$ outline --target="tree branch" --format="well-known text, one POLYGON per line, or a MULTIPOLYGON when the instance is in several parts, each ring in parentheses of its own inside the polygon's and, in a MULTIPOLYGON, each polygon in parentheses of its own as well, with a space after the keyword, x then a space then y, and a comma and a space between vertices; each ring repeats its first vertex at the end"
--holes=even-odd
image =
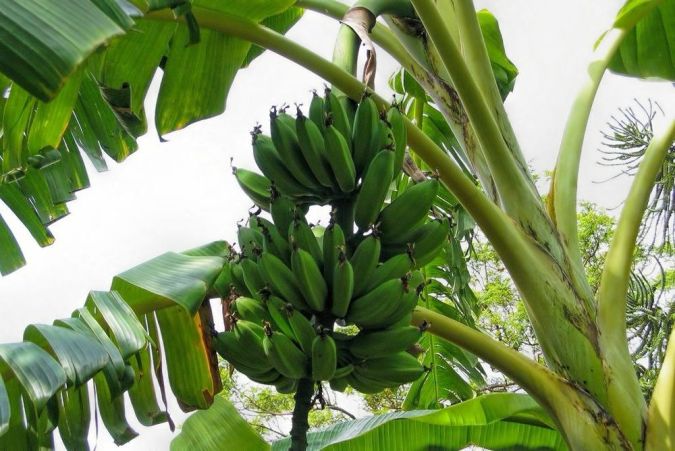
POLYGON ((352 419, 356 419, 356 416, 351 413, 348 411, 338 406, 330 404, 326 404, 326 406, 325 407, 331 410, 337 411, 351 418, 352 419))

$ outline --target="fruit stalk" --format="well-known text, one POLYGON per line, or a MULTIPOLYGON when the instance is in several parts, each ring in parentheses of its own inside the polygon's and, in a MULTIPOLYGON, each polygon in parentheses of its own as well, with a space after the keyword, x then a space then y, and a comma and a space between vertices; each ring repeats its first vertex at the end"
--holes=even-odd
POLYGON ((311 408, 312 399, 314 392, 314 383, 308 378, 299 379, 298 387, 294 397, 295 404, 292 417, 292 427, 290 432, 291 442, 290 451, 305 451, 307 448, 307 432, 309 428, 308 416, 311 408))

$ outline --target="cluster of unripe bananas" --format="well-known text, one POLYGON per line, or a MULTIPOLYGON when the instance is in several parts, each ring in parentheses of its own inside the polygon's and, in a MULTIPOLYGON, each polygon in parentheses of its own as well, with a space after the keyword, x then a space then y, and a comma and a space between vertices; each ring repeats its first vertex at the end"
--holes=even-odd
POLYGON ((246 225, 238 227, 238 242, 241 250, 223 270, 218 284, 230 286, 232 295, 228 321, 233 327, 215 338, 216 349, 233 367, 256 382, 273 385, 281 392, 294 392, 300 379, 329 382, 334 389, 342 391, 349 385, 362 393, 372 393, 414 381, 423 374, 424 368, 410 350, 420 338, 426 326, 411 326, 411 315, 426 281, 420 269, 436 256, 448 238, 449 224, 448 218, 430 219, 430 211, 438 190, 438 181, 434 177, 413 185, 388 202, 390 183, 400 175, 407 137, 400 111, 394 107, 381 114, 372 98, 365 96, 352 114, 329 89, 324 99, 315 94, 307 117, 298 109, 297 118, 273 109, 271 113, 271 137, 264 136, 257 127, 253 133, 253 153, 263 175, 241 169, 234 169, 240 184, 258 206, 271 214, 271 221, 254 212, 246 225), (333 205, 329 226, 312 228, 305 216, 310 205, 333 205))

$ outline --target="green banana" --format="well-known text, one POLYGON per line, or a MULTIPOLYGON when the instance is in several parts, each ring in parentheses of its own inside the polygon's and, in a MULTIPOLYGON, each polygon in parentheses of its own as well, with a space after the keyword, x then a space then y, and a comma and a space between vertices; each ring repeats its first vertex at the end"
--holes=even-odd
POLYGON ((354 370, 354 366, 351 364, 346 364, 346 365, 338 367, 335 372, 333 376, 333 378, 343 378, 349 374, 354 370))
POLYGON ((258 361, 266 359, 266 355, 263 349, 262 342, 265 333, 262 326, 246 320, 236 320, 234 326, 233 330, 235 337, 239 343, 242 350, 248 356, 249 360, 258 361))
POLYGON ((412 240, 412 244, 411 251, 417 267, 421 267, 427 264, 433 260, 443 248, 443 246, 447 241, 450 230, 450 226, 448 218, 431 221, 420 227, 412 240))
POLYGON ((270 195, 271 181, 266 177, 255 172, 240 168, 233 168, 233 172, 236 178, 238 183, 246 195, 258 206, 265 211, 269 211, 271 202, 270 195))
POLYGON ((269 252, 281 259, 285 264, 290 265, 290 247, 288 242, 281 234, 276 226, 265 218, 259 218, 258 222, 262 231, 263 237, 263 252, 269 252))
POLYGON ((374 235, 370 235, 360 242, 350 259, 354 274, 354 296, 358 296, 365 292, 365 289, 379 261, 381 248, 381 243, 379 238, 374 235))
POLYGON ((389 190, 390 183, 386 183, 393 178, 395 154, 391 150, 385 149, 377 153, 368 167, 367 171, 364 176, 360 189, 356 197, 355 212, 355 222, 360 229, 364 230, 371 226, 376 220, 381 210, 389 190))
POLYGON ((292 270, 298 283, 298 287, 304 298, 306 304, 313 310, 317 312, 323 311, 325 307, 328 291, 326 283, 316 262, 310 253, 299 247, 298 247, 291 252, 291 264, 292 270))
POLYGON ((296 205, 288 196, 284 196, 277 192, 273 192, 271 197, 270 212, 274 223, 284 238, 288 239, 288 232, 291 224, 296 215, 296 205))
POLYGON ((332 296, 331 313, 338 318, 344 318, 348 311, 354 288, 354 272, 351 264, 342 250, 338 258, 338 262, 334 267, 332 290, 332 296))
POLYGON ((263 252, 259 261, 259 267, 264 280, 265 280, 273 293, 279 296, 299 310, 307 310, 309 306, 303 301, 303 296, 298 286, 298 282, 292 271, 286 266, 282 260, 268 252, 263 252))
POLYGON ((349 383, 346 377, 335 377, 329 381, 330 388, 335 391, 342 392, 346 390, 349 385, 349 383))
POLYGON ((401 170, 405 155, 405 151, 407 143, 407 131, 402 113, 397 106, 392 106, 387 112, 387 122, 389 123, 393 137, 395 148, 395 155, 396 155, 394 168, 395 170, 394 176, 398 175, 399 171, 401 170))
POLYGON ((329 287, 332 287, 332 277, 333 279, 335 265, 337 264, 339 252, 338 248, 344 248, 345 244, 345 237, 340 225, 332 221, 331 222, 324 232, 323 241, 323 247, 324 277, 329 287))
POLYGON ((252 381, 260 384, 271 385, 278 383, 283 377, 277 370, 273 369, 265 372, 259 373, 251 373, 242 371, 242 373, 246 375, 252 381))
POLYGON ((336 189, 335 182, 332 177, 330 166, 326 158, 326 151, 324 139, 321 129, 312 121, 307 119, 298 107, 297 112, 296 124, 295 122, 299 146, 306 162, 314 176, 321 185, 332 190, 336 189))
POLYGON ((257 257, 257 253, 262 249, 263 243, 263 236, 261 232, 252 228, 239 225, 237 234, 238 236, 238 242, 242 252, 245 257, 253 258, 257 257))
POLYGON ((391 328, 375 331, 361 331, 352 341, 349 348, 350 352, 357 357, 367 359, 381 357, 391 354, 407 350, 421 338, 424 328, 415 326, 404 326, 402 327, 391 328))
POLYGON ((293 118, 287 114, 273 108, 270 112, 270 128, 272 141, 283 163, 298 181, 304 186, 311 189, 313 191, 319 189, 319 183, 313 176, 304 158, 298 141, 293 118))
POLYGON ((323 134, 325 127, 325 120, 324 99, 314 90, 313 94, 309 109, 309 117, 315 124, 323 134))
POLYGON ((325 90, 325 94, 324 107, 326 112, 326 116, 330 118, 334 126, 340 133, 343 137, 351 155, 351 138, 352 134, 349 116, 343 104, 337 96, 333 93, 331 89, 327 87, 325 90))
POLYGON ((284 334, 271 330, 268 324, 265 328, 265 335, 263 338, 262 343, 265 354, 275 369, 285 376, 292 379, 304 378, 307 374, 308 358, 293 342, 289 337, 284 334))
POLYGON ((353 156, 356 172, 362 174, 369 162, 371 157, 377 149, 372 149, 374 143, 379 140, 375 136, 379 131, 379 116, 377 106, 370 95, 364 95, 356 110, 354 122, 354 126, 352 132, 353 156))
POLYGON ((243 276, 243 269, 239 263, 233 263, 230 268, 231 268, 232 284, 236 292, 240 295, 252 297, 252 293, 248 289, 245 283, 243 276))
POLYGON ((237 369, 242 372, 254 373, 263 373, 273 369, 272 365, 266 357, 262 360, 256 360, 252 359, 233 331, 219 333, 213 340, 213 346, 217 353, 231 364, 237 369))
POLYGON ((337 365, 337 351, 335 342, 331 336, 326 333, 322 333, 314 338, 312 346, 311 358, 312 370, 312 379, 316 381, 328 380, 332 379, 335 373, 337 365))
POLYGON ((345 319, 349 323, 353 323, 362 328, 375 328, 386 327, 390 324, 386 320, 395 312, 405 291, 406 283, 405 279, 394 279, 385 282, 366 294, 351 301, 348 313, 345 319))
POLYGON ((366 287, 365 292, 369 291, 388 280, 404 277, 403 276, 412 269, 413 261, 408 253, 399 253, 388 259, 377 267, 370 278, 370 280, 366 287))
POLYGON ((314 195, 313 190, 300 183, 289 170, 279 155, 270 137, 254 132, 253 135, 253 154, 257 165, 264 174, 280 192, 287 195, 297 197, 310 197, 314 195))
POLYGON ((244 282, 250 293, 252 293, 254 298, 260 298, 260 293, 266 289, 266 285, 261 275, 257 264, 251 259, 245 258, 240 261, 244 282))
POLYGON ((396 325, 409 324, 410 320, 404 322, 405 320, 411 313, 417 304, 420 292, 422 291, 423 283, 423 277, 421 281, 418 277, 411 274, 405 278, 404 288, 404 292, 400 299, 396 308, 387 315, 382 317, 378 325, 380 327, 392 327, 396 325))
POLYGON ((411 236, 414 232, 426 219, 438 191, 439 182, 435 179, 430 179, 410 187, 397 197, 379 213, 379 229, 383 241, 395 243, 405 241, 405 238, 411 236))
POLYGON ((313 339, 317 336, 316 335, 314 327, 309 319, 300 312, 294 309, 287 309, 288 324, 293 332, 293 336, 303 351, 307 356, 311 356, 313 339))
POLYGON ((298 385, 299 379, 291 379, 283 376, 280 380, 274 384, 276 389, 278 393, 285 394, 291 394, 296 392, 298 385))
POLYGON ((326 127, 324 134, 326 149, 326 155, 334 176, 341 191, 347 193, 353 191, 356 185, 356 171, 353 159, 347 142, 342 134, 334 124, 330 123, 326 127))
POLYGON ((373 394, 378 393, 388 388, 391 388, 391 385, 388 385, 376 380, 372 380, 367 378, 360 377, 359 373, 355 370, 346 376, 345 377, 349 384, 356 390, 362 393, 367 394, 373 394))
POLYGON ((224 299, 230 297, 233 286, 233 280, 231 264, 232 265, 234 264, 229 261, 226 261, 223 266, 213 285, 214 289, 220 298, 224 299))
POLYGON ((284 334, 290 337, 295 336, 289 322, 287 313, 289 304, 280 298, 275 296, 270 296, 266 302, 267 309, 272 320, 271 323, 280 331, 284 334))
POLYGON ((253 323, 260 324, 264 321, 272 321, 268 311, 260 300, 244 296, 240 296, 234 301, 232 305, 238 319, 245 320, 253 323))
POLYGON ((319 267, 323 267, 323 252, 311 228, 304 217, 298 216, 291 224, 289 231, 289 238, 294 244, 296 246, 310 253, 319 267))
POLYGON ((383 382, 384 383, 403 384, 411 382, 419 378, 425 372, 424 368, 415 357, 404 351, 377 358, 369 359, 356 367, 353 374, 357 374, 367 378, 383 382))

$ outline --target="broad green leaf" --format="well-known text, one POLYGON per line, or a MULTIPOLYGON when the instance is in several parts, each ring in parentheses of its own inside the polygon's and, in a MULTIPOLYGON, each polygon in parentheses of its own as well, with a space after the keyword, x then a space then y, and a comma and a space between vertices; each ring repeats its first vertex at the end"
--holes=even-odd
POLYGON ((102 71, 101 83, 106 86, 116 88, 129 87, 131 91, 131 111, 137 115, 142 113, 145 97, 153 77, 162 58, 168 51, 169 41, 177 28, 175 24, 156 21, 139 19, 134 26, 126 35, 114 41, 104 54, 104 63, 102 71))
POLYGON ((116 291, 107 292, 93 291, 90 292, 85 305, 92 314, 96 317, 101 317, 105 324, 105 328, 110 330, 112 337, 122 356, 125 360, 145 347, 147 342, 144 328, 134 313, 116 291))
POLYGON ((35 410, 39 412, 44 408, 51 397, 55 395, 57 391, 66 384, 66 375, 60 366, 48 353, 32 343, 21 342, 23 343, 0 344, 0 366, 3 375, 8 371, 14 375, 20 384, 23 392, 35 410))
POLYGON ((9 427, 10 417, 10 409, 9 399, 6 387, 4 382, 2 378, 0 378, 0 436, 6 432, 9 427))
POLYGON ((100 416, 106 428, 112 437, 116 445, 120 446, 135 438, 138 434, 128 424, 125 416, 124 395, 112 396, 108 386, 107 381, 103 374, 99 373, 94 379, 100 416))
POLYGON ((64 203, 55 203, 48 185, 43 173, 38 169, 28 167, 23 178, 18 179, 17 183, 23 194, 33 205, 41 221, 45 224, 49 224, 59 219, 68 214, 68 209, 64 203))
MULTIPOLYGON (((279 14, 265 18, 260 24, 281 34, 285 34, 289 30, 301 19, 304 13, 304 9, 295 7, 292 7, 279 14)), ((252 61, 263 53, 266 50, 256 45, 252 45, 247 54, 242 67, 248 67, 252 61)))
POLYGON ((476 13, 483 36, 492 68, 502 100, 504 100, 513 89, 518 72, 517 68, 509 59, 506 54, 499 25, 495 17, 489 11, 484 9, 476 13))
POLYGON ((76 102, 82 76, 82 71, 78 71, 71 76, 55 98, 46 103, 38 100, 31 120, 30 127, 27 131, 27 145, 29 154, 34 155, 44 148, 47 147, 57 148, 70 120, 72 111, 76 102))
POLYGON ((13 234, 0 214, 0 247, 2 251, 0 254, 0 274, 5 275, 14 271, 25 265, 25 259, 17 242, 13 234))
POLYGON ((452 351, 462 352, 456 349, 446 348, 443 340, 430 334, 426 334, 419 344, 426 350, 421 363, 430 369, 423 377, 412 383, 402 407, 407 410, 432 409, 441 407, 445 404, 454 403, 469 399, 474 396, 474 392, 467 380, 458 374, 457 369, 462 368, 453 358, 452 351))
POLYGON ((71 191, 77 191, 89 187, 90 185, 88 174, 78 147, 71 133, 66 133, 64 136, 59 149, 61 153, 64 164, 67 169, 67 176, 70 183, 71 191))
POLYGON ((123 391, 122 387, 119 381, 123 376, 125 369, 125 364, 120 351, 109 337, 96 319, 92 315, 85 307, 79 309, 74 313, 77 317, 59 321, 54 324, 59 325, 64 325, 82 333, 91 333, 94 338, 103 346, 108 354, 109 362, 105 368, 104 372, 108 380, 109 387, 115 396, 123 391))
MULTIPOLYGON (((167 406, 167 400, 164 374, 163 353, 163 349, 157 322, 156 315, 153 313, 144 315, 146 327, 150 338, 153 369, 155 376, 155 378, 165 410, 167 406)), ((170 429, 173 431, 175 427, 173 422, 167 411, 167 419, 170 429)))
POLYGON ((166 307, 171 307, 177 304, 192 314, 196 313, 214 280, 218 275, 224 263, 223 259, 216 257, 198 257, 169 252, 139 265, 116 276, 113 280, 111 289, 119 292, 126 302, 139 314, 166 307))
POLYGON ((147 347, 143 350, 139 352, 139 358, 136 359, 132 358, 130 362, 135 374, 134 384, 129 391, 129 397, 136 416, 140 423, 146 426, 150 426, 168 421, 168 414, 159 407, 155 393, 153 375, 153 367, 151 359, 152 350, 151 348, 152 344, 148 343, 147 347))
POLYGON ((224 13, 247 18, 247 19, 258 22, 271 16, 278 15, 290 8, 295 2, 295 0, 230 0, 226 2, 215 0, 193 0, 193 4, 195 8, 203 7, 219 11, 224 13))
POLYGON ((20 382, 15 378, 8 378, 5 382, 5 387, 10 409, 9 414, 9 426, 7 430, 4 434, 0 434, 0 449, 12 449, 23 450, 30 449, 31 444, 31 436, 27 429, 24 410, 22 407, 23 400, 21 394, 21 389, 20 382))
POLYGON ((164 72, 157 102, 155 120, 159 136, 185 127, 194 122, 221 114, 224 110, 228 91, 237 72, 243 63, 251 43, 210 30, 201 30, 201 38, 199 44, 189 45, 189 33, 186 25, 179 25, 172 42, 164 72))
POLYGON ((33 95, 45 101, 54 97, 67 78, 88 55, 113 36, 121 34, 124 30, 90 0, 71 0, 67 2, 55 2, 48 0, 34 0, 29 2, 21 1, 12 1, 4 2, 0 15, 0 70, 33 95))
POLYGON ((2 172, 6 172, 23 166, 27 156, 25 144, 25 131, 29 122, 35 105, 36 99, 20 87, 16 85, 11 86, 9 96, 4 107, 2 122, 2 172))
POLYGON ((171 443, 171 451, 191 450, 196 451, 222 451, 226 443, 227 449, 238 450, 256 451, 269 450, 270 446, 259 436, 229 401, 222 396, 216 396, 213 404, 209 409, 196 412, 189 417, 184 424, 181 431, 171 443))
POLYGON ((104 13, 121 27, 126 30, 134 24, 134 22, 131 17, 141 15, 141 11, 128 1, 126 0, 89 0, 93 3, 104 13))
POLYGON ((628 2, 617 19, 615 26, 630 29, 609 66, 610 70, 625 75, 643 78, 659 78, 675 82, 675 0, 667 0, 655 1, 639 0, 628 2))
POLYGON ((618 12, 614 22, 614 27, 628 29, 632 27, 655 7, 665 0, 627 0, 623 6, 618 12))
POLYGON ((78 387, 72 387, 66 390, 61 391, 58 396, 59 410, 59 434, 67 449, 78 450, 89 450, 87 438, 90 422, 90 410, 88 389, 86 385, 78 387))
POLYGON ((214 396, 219 391, 220 377, 217 371, 212 372, 215 357, 206 340, 211 331, 207 330, 201 319, 199 314, 192 317, 180 306, 158 310, 156 314, 161 332, 170 386, 179 403, 180 407, 186 412, 196 408, 204 409, 211 405, 214 396))
POLYGON ((98 146, 115 161, 120 162, 137 150, 137 144, 134 138, 121 122, 102 93, 97 81, 91 73, 87 71, 83 78, 77 103, 75 109, 75 113, 82 132, 86 136, 93 134, 94 138, 89 137, 85 146, 98 146))
POLYGON ((231 254, 229 242, 228 244, 226 241, 216 241, 211 243, 181 252, 183 254, 189 256, 207 256, 220 257, 224 258, 231 254))
MULTIPOLYGON (((200 29, 201 37, 199 43, 190 46, 190 34, 187 25, 179 25, 173 38, 165 67, 156 108, 155 119, 157 130, 160 136, 185 127, 194 122, 221 114, 224 110, 229 89, 239 69, 247 62, 246 58, 251 48, 251 43, 207 29, 200 29)), ((192 7, 214 10, 242 17, 258 22, 268 17, 281 14, 293 5, 294 0, 236 0, 225 2, 213 0, 194 0, 192 7)))
MULTIPOLYGON (((425 449, 462 449, 471 445, 488 449, 511 450, 564 450, 566 446, 560 434, 550 426, 550 420, 539 406, 527 395, 504 393, 486 395, 440 410, 399 412, 374 416, 340 423, 308 433, 309 450, 347 450, 351 451, 379 449, 394 450, 425 449)), ((289 438, 273 442, 273 450, 289 449, 289 438)))
POLYGON ((108 355, 103 347, 90 336, 86 336, 66 328, 46 325, 37 324, 28 326, 24 331, 23 340, 34 343, 52 355, 59 363, 66 375, 69 385, 80 386, 91 378, 108 363, 108 355))

